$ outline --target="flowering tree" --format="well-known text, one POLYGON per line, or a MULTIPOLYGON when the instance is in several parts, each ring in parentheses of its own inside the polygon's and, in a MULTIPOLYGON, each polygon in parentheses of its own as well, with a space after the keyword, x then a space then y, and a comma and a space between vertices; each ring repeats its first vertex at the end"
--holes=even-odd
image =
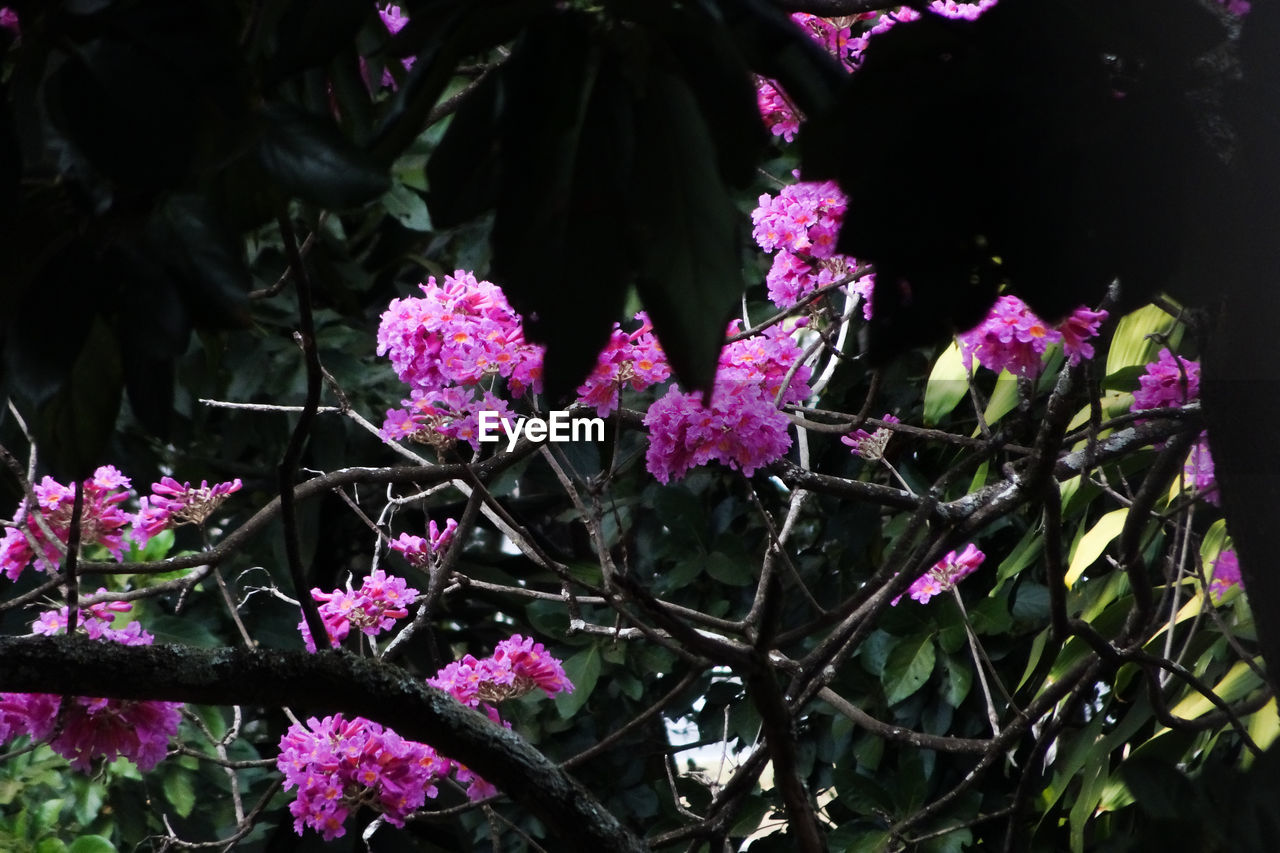
MULTIPOLYGON (((831 87, 845 78, 873 112, 875 75, 919 61, 912 34, 954 36, 978 65, 1010 21, 1041 20, 1017 0, 895 8, 838 0, 805 4, 695 4, 413 3, 400 7, 340 2, 321 16, 303 2, 232 11, 194 2, 206 34, 178 58, 164 3, 6 8, 6 90, 43 100, 4 102, 32 187, 49 151, 62 150, 84 228, 47 230, 48 194, 21 195, 33 260, 14 269, 22 306, 4 330, 9 403, 0 434, 9 497, 1 541, 0 846, 28 849, 860 850, 1270 848, 1277 718, 1263 612, 1231 507, 1232 446, 1201 404, 1201 350, 1216 339, 1209 314, 1146 285, 1108 241, 1080 244, 1097 288, 1044 291, 1024 232, 987 195, 924 164, 921 172, 968 196, 938 219, 982 227, 983 245, 900 224, 906 245, 879 240, 880 184, 914 187, 919 176, 871 161, 828 175, 831 87), (169 128, 130 112, 168 148, 154 163, 65 107, 122 80, 168 87, 174 67, 198 94, 169 128), (555 411, 603 420, 604 432, 565 442, 513 431, 555 411), (46 341, 46 311, 69 330, 46 341)), ((1163 71, 1121 67, 1104 72, 1107 98, 1143 107, 1163 71)), ((1208 19, 1236 34, 1249 9, 1232 2, 1208 19)))

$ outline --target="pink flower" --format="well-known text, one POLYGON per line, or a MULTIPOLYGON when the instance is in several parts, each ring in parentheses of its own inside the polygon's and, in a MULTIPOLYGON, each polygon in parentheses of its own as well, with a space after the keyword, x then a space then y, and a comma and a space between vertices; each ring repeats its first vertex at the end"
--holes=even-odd
POLYGON ((1216 480, 1214 463, 1211 455, 1207 432, 1202 432, 1196 443, 1192 446, 1184 467, 1184 476, 1188 484, 1207 502, 1216 506, 1220 504, 1220 497, 1216 480))
MULTIPOLYGON (((393 628, 396 621, 408 615, 408 608, 416 599, 418 591, 409 587, 402 578, 387 575, 382 569, 376 569, 364 578, 358 590, 335 590, 327 593, 317 588, 310 591, 313 599, 320 603, 319 612, 332 646, 337 647, 348 635, 352 627, 371 637, 393 628)), ((317 648, 304 618, 298 625, 308 651, 314 652, 317 648)))
MULTIPOLYGON (((61 561, 69 533, 74 504, 74 489, 47 476, 32 487, 38 503, 34 509, 24 500, 17 514, 18 527, 8 528, 0 542, 0 569, 14 581, 33 560, 42 571, 53 572, 61 561), (58 542, 49 541, 34 517, 33 512, 39 512, 58 542)), ((129 496, 130 480, 110 465, 98 468, 92 477, 82 482, 83 502, 80 524, 81 547, 102 546, 118 560, 124 551, 124 530, 133 518, 119 507, 129 496)))
POLYGON ((627 385, 637 392, 669 379, 671 371, 646 315, 641 311, 635 317, 641 324, 636 331, 629 333, 622 331, 619 324, 615 325, 609 341, 598 357, 595 369, 577 390, 578 402, 595 408, 599 417, 608 417, 620 404, 620 390, 627 385))
POLYGON ((1045 324, 1016 296, 1006 295, 997 299, 988 316, 981 324, 957 336, 963 358, 972 370, 973 360, 997 373, 1007 369, 1012 374, 1029 378, 1038 376, 1042 367, 1042 356, 1049 345, 1062 340, 1062 335, 1045 324))
MULTIPOLYGON (((912 583, 908 590, 910 597, 922 604, 928 603, 933 597, 950 590, 964 578, 976 571, 985 559, 985 555, 970 542, 959 555, 954 551, 950 552, 930 570, 912 583)), ((896 606, 902 596, 900 595, 892 600, 891 605, 896 606)))
MULTIPOLYGON (((888 442, 892 435, 892 431, 884 427, 876 428, 875 433, 869 433, 861 428, 849 435, 841 437, 841 442, 850 447, 853 454, 874 462, 882 458, 888 442)), ((886 423, 899 423, 899 419, 891 414, 886 414, 880 419, 886 423)))
POLYGON ((1101 324, 1109 316, 1107 311, 1093 311, 1085 306, 1080 306, 1058 326, 1057 330, 1062 339, 1063 349, 1069 360, 1070 364, 1074 365, 1085 359, 1092 359, 1095 353, 1093 345, 1088 341, 1097 336, 1101 324))
POLYGON ((1198 362, 1174 355, 1168 348, 1161 350, 1157 362, 1149 363, 1143 376, 1139 377, 1139 388, 1133 392, 1133 410, 1145 410, 1178 406, 1198 398, 1200 377, 1200 366, 1198 362))
POLYGON ((650 442, 646 457, 647 468, 661 483, 682 477, 690 469, 715 461, 741 470, 748 476, 784 455, 791 446, 789 422, 777 405, 798 402, 809 396, 810 367, 801 365, 783 388, 791 367, 803 353, 787 331, 779 324, 756 336, 736 341, 723 348, 709 408, 703 406, 701 395, 684 392, 674 386, 648 409, 644 421, 649 430, 650 442))
MULTIPOLYGON (((127 758, 146 773, 167 755, 169 742, 179 727, 181 703, 80 697, 72 697, 63 711, 61 696, 9 693, 0 695, 0 740, 19 730, 38 740, 53 736, 50 747, 70 761, 72 768, 89 773, 95 760, 113 761, 118 755, 127 758), (55 735, 55 726, 60 720, 62 725, 55 735)), ((134 645, 149 645, 154 638, 135 621, 118 629, 112 627, 116 615, 132 610, 131 603, 102 601, 80 611, 79 630, 94 640, 134 645)), ((50 635, 66 632, 67 611, 66 607, 40 615, 33 627, 35 634, 50 635)))
POLYGON ((1243 585, 1239 567, 1237 553, 1233 550, 1224 550, 1219 555, 1214 565, 1209 590, 1215 600, 1220 600, 1232 586, 1243 585))
POLYGON ((293 724, 280 742, 277 766, 285 777, 284 790, 299 790, 290 808, 298 835, 309 826, 329 841, 345 834, 345 820, 353 809, 366 804, 381 814, 394 826, 402 826, 408 815, 439 794, 436 782, 448 776, 454 764, 426 744, 406 740, 393 731, 359 716, 348 720, 339 714, 321 719, 309 718, 304 726, 293 724))

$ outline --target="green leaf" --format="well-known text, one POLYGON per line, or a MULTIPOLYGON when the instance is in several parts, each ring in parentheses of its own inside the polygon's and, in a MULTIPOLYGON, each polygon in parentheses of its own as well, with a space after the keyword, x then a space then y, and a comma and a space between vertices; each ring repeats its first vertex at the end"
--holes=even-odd
POLYGON ((257 159, 263 168, 287 194, 323 208, 342 209, 358 206, 385 193, 390 187, 389 171, 346 138, 333 123, 286 104, 272 104, 263 110, 263 130, 256 148, 257 159))
POLYGON ((1122 372, 1129 368, 1139 368, 1155 360, 1164 345, 1150 336, 1168 336, 1170 347, 1176 347, 1182 336, 1182 326, 1169 314, 1155 305, 1148 305, 1121 318, 1118 323, 1109 348, 1106 366, 1106 376, 1109 382, 1119 383, 1130 374, 1122 372))
POLYGON ((997 576, 997 584, 990 594, 993 598, 1005 580, 1016 575, 1034 562, 1041 553, 1042 539, 1035 528, 1031 526, 1024 534, 1019 542, 999 565, 997 576))
POLYGON ((382 198, 382 204, 386 211, 409 230, 424 232, 432 231, 432 224, 426 203, 417 192, 401 184, 395 184, 382 198))
POLYGON ((68 853, 117 853, 117 849, 108 838, 98 835, 86 835, 78 838, 69 846, 68 853))
POLYGON ((564 668, 566 675, 575 687, 572 692, 559 694, 555 699, 557 710, 562 719, 567 719, 575 714, 585 703, 594 689, 601 671, 601 656, 597 647, 593 645, 580 651, 564 662, 564 668))
POLYGON ((1068 587, 1073 586, 1090 566, 1101 556, 1108 546, 1122 532, 1128 513, 1128 508, 1121 508, 1105 514, 1085 533, 1076 546, 1066 573, 1065 582, 1068 587))
POLYGON ((914 694, 929 680, 934 668, 936 658, 932 635, 922 635, 902 640, 889 655, 882 677, 887 703, 892 705, 902 701, 914 694))
POLYGON ((62 840, 55 838, 46 838, 39 841, 34 848, 35 853, 67 853, 68 847, 62 840))
POLYGON ((943 657, 943 663, 945 675, 943 696, 946 702, 954 708, 958 707, 968 695, 972 686, 974 675, 966 660, 948 655, 943 657))
POLYGON ((636 164, 632 184, 634 243, 641 257, 636 285, 677 378, 686 389, 708 391, 712 384, 726 328, 744 287, 740 250, 741 217, 718 174, 708 130, 687 83, 675 75, 657 69, 649 77, 645 95, 638 106, 636 164))
POLYGON ((968 396, 969 388, 969 376, 958 344, 953 341, 938 358, 933 367, 926 385, 923 406, 923 424, 930 426, 935 425, 954 410, 961 400, 968 396))
POLYGON ((751 563, 741 559, 736 559, 720 552, 713 552, 706 558, 705 567, 708 574, 717 581, 732 586, 745 586, 751 584, 754 579, 754 575, 751 563))
POLYGON ((1002 370, 997 379, 984 414, 984 418, 989 425, 997 422, 1006 414, 1015 409, 1018 403, 1018 379, 1006 370, 1002 370))
POLYGON ((178 815, 185 818, 190 815, 195 804, 196 798, 191 774, 184 769, 175 767, 169 770, 163 778, 162 787, 165 797, 178 815))

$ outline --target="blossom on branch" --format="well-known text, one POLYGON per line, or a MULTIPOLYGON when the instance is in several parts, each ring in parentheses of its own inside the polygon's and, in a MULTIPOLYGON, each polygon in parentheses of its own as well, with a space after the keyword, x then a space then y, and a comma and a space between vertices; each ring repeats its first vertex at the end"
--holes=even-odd
MULTIPOLYGON (((950 552, 927 572, 911 584, 907 593, 913 599, 925 605, 934 597, 952 589, 963 579, 978 569, 985 559, 985 554, 970 542, 958 555, 956 551, 950 552)), ((892 600, 891 605, 896 606, 903 596, 899 595, 892 600)))
MULTIPOLYGON (((0 741, 16 734, 29 734, 35 741, 51 738, 50 745, 54 751, 68 759, 75 770, 88 773, 98 759, 109 762, 120 756, 130 760, 143 772, 153 769, 167 754, 169 742, 178 729, 182 704, 174 702, 78 697, 69 697, 63 707, 63 697, 44 694, 2 693, 0 697, 0 741)), ((103 601, 78 610, 78 632, 96 640, 134 646, 151 644, 155 638, 135 621, 120 628, 112 628, 116 616, 131 611, 132 603, 103 601)), ((49 636, 66 633, 67 625, 67 607, 40 615, 33 627, 34 633, 49 636)))

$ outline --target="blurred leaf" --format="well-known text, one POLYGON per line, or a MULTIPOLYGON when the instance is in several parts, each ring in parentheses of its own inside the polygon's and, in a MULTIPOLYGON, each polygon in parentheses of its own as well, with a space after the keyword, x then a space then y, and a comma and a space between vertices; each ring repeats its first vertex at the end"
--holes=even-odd
POLYGON ((923 412, 923 421, 926 426, 936 425, 958 405, 969 394, 969 376, 959 346, 953 341, 939 356, 932 369, 925 388, 923 412))
POLYGON ((708 137, 708 131, 687 84, 676 75, 657 71, 649 77, 645 98, 638 104, 636 166, 631 186, 636 246, 644 246, 636 285, 677 379, 688 390, 710 391, 727 324, 745 286, 740 253, 741 219, 715 168, 715 152, 708 137))
POLYGON ((166 799, 178 815, 185 818, 189 816, 195 805, 196 797, 191 773, 183 768, 172 767, 165 773, 162 783, 162 789, 166 799))
POLYGON ((322 208, 337 209, 351 208, 372 200, 387 191, 390 186, 388 171, 366 152, 358 148, 332 123, 287 104, 277 103, 264 107, 262 133, 255 150, 258 162, 286 193, 322 208))
POLYGON ((932 674, 936 659, 932 635, 921 635, 902 640, 889 655, 882 676, 887 704, 894 705, 911 696, 927 682, 932 674))
POLYGON ((116 847, 105 837, 98 835, 85 835, 72 842, 68 849, 68 853, 116 853, 116 847))

